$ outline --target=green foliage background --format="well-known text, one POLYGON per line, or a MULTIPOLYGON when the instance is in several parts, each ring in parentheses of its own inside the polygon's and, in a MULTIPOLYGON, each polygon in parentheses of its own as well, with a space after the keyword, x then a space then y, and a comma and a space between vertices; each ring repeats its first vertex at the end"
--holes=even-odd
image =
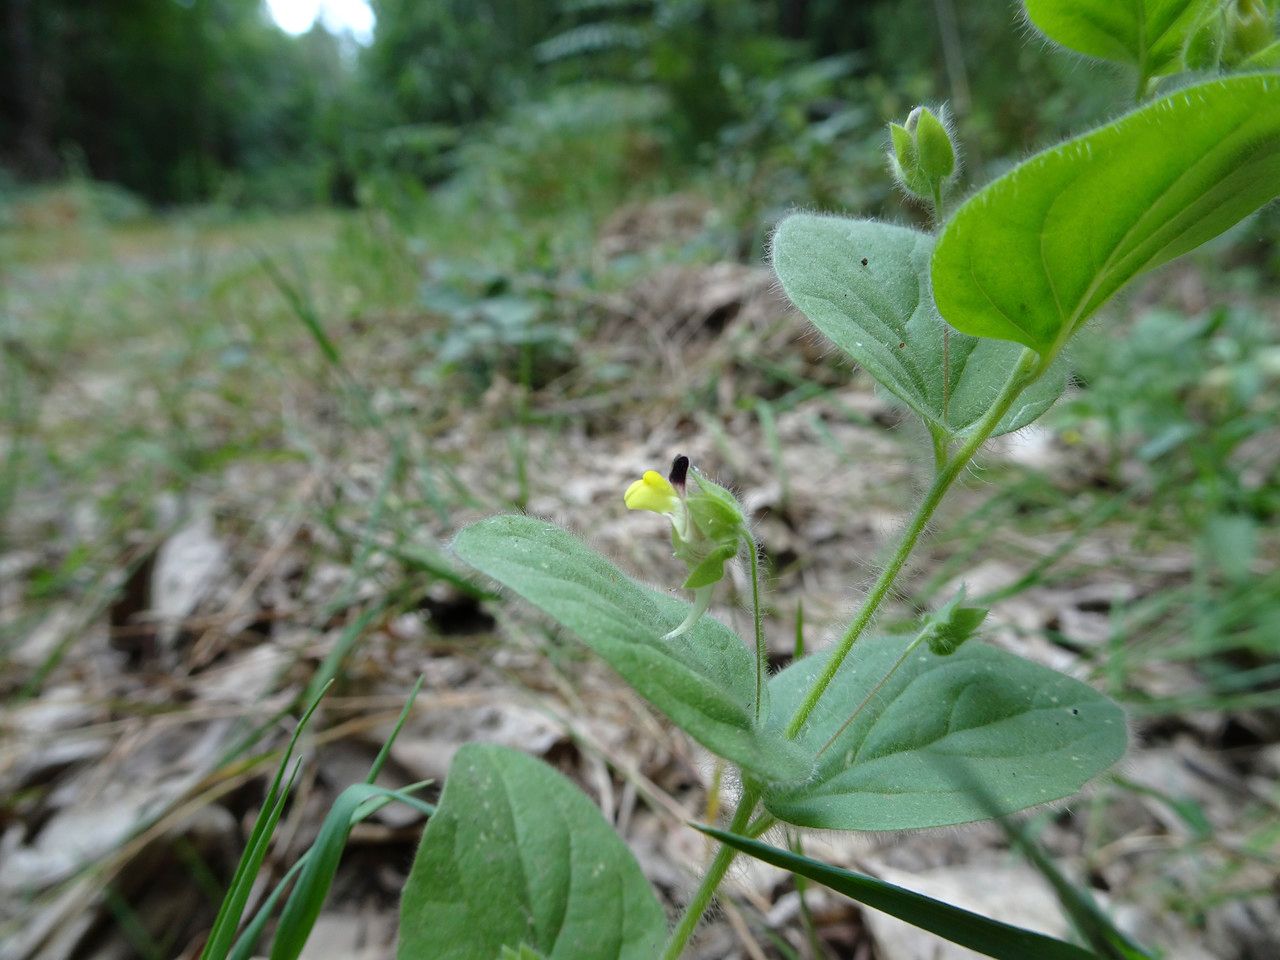
MULTIPOLYGON (((0 0, 0 165, 17 181, 42 181, 74 173, 119 185, 154 204, 218 201, 240 206, 294 207, 330 202, 348 204, 392 175, 422 187, 440 181, 468 158, 454 149, 465 139, 484 139, 493 122, 526 126, 564 91, 572 104, 583 84, 645 92, 663 104, 634 126, 649 132, 664 172, 675 175, 692 164, 715 162, 738 175, 772 161, 800 169, 805 186, 789 200, 854 203, 863 198, 829 185, 841 151, 827 149, 853 127, 864 131, 958 81, 951 98, 969 117, 973 158, 1001 155, 1090 115, 1099 93, 1025 42, 1004 5, 966 14, 951 33, 930 0, 849 4, 798 0, 439 0, 372 0, 378 26, 367 48, 318 26, 294 38, 275 27, 262 0, 124 0, 103 5, 60 0, 0 0), (843 122, 818 132, 819 146, 804 141, 835 116, 843 122), (815 75, 810 64, 837 64, 815 75)), ((850 182, 860 165, 842 165, 850 182)))

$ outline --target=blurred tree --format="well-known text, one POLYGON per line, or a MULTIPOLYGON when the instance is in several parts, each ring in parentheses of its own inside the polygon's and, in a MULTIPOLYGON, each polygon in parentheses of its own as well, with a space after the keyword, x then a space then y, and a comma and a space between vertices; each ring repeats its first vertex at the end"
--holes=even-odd
POLYGON ((378 93, 392 123, 450 122, 467 124, 526 97, 535 79, 534 46, 545 37, 556 16, 555 4, 546 0, 438 0, 428 3, 417 0, 371 0, 377 19, 375 37, 364 58, 368 82, 378 93))
POLYGON ((223 188, 227 170, 244 176, 308 154, 322 141, 344 75, 349 69, 336 40, 319 27, 300 39, 289 38, 270 21, 260 0, 113 0, 108 4, 79 0, 0 0, 5 52, 0 62, 0 159, 27 176, 46 177, 59 172, 68 153, 79 157, 90 176, 119 183, 159 203, 205 199, 223 188))
POLYGON ((772 78, 801 54, 804 48, 781 37, 771 24, 769 13, 776 3, 757 0, 563 0, 560 5, 559 30, 538 46, 538 60, 554 68, 553 76, 574 81, 589 79, 627 80, 656 85, 666 93, 673 106, 668 120, 677 141, 689 156, 701 145, 713 142, 723 127, 736 117, 730 90, 741 76, 772 78))
POLYGON ((29 178, 46 178, 71 169, 120 184, 158 203, 219 199, 248 204, 294 205, 325 200, 353 201, 360 181, 384 173, 425 184, 450 176, 461 144, 477 121, 515 116, 545 100, 566 109, 560 88, 588 81, 618 81, 666 100, 660 139, 677 148, 665 154, 686 163, 749 148, 740 136, 725 136, 753 125, 795 141, 811 125, 857 105, 878 121, 902 116, 918 102, 948 100, 959 116, 969 168, 979 172, 984 158, 1005 156, 1097 115, 1097 84, 1063 58, 1047 58, 1023 40, 1009 5, 960 5, 954 0, 484 0, 371 0, 377 19, 373 42, 365 50, 318 27, 298 38, 278 30, 259 0, 0 0, 0 163, 29 178), (809 102, 802 65, 819 57, 848 63, 847 79, 809 102), (781 89, 788 89, 785 123, 777 123, 781 89))
POLYGON ((38 49, 38 27, 33 14, 34 0, 4 0, 4 17, 5 55, 1 61, 5 66, 0 91, 0 144, 11 145, 14 160, 20 168, 39 176, 49 176, 56 167, 57 158, 51 147, 51 91, 49 83, 42 83, 38 49))

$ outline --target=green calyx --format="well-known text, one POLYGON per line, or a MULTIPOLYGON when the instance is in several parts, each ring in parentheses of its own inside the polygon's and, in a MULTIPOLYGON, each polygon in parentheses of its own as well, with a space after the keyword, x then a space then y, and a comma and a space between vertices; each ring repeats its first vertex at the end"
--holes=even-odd
POLYGON ((684 500, 685 522, 673 526, 672 539, 675 555, 686 564, 690 572, 683 586, 687 589, 697 589, 711 586, 724 578, 726 564, 734 558, 743 542, 750 539, 746 519, 740 504, 727 489, 706 478, 696 468, 690 470, 687 493, 684 500))

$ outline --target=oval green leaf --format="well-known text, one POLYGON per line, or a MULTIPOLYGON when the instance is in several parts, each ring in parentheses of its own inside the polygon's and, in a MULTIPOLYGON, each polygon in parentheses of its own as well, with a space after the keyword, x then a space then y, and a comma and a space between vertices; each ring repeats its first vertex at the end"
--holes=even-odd
POLYGON ((1027 19, 1048 38, 1068 48, 1090 56, 1133 65, 1143 79, 1178 72, 1184 42, 1211 0, 1025 0, 1027 19))
POLYGON ((662 637, 684 619, 689 605, 637 583, 560 527, 527 516, 497 516, 472 524, 457 535, 453 549, 463 561, 512 590, 570 630, 614 668, 641 695, 709 750, 769 780, 804 776, 810 768, 801 750, 777 733, 754 727, 755 662, 737 635, 709 615, 702 617, 688 633, 668 641, 662 637))
MULTIPOLYGON (((875 689, 911 641, 900 636, 859 640, 798 738, 801 745, 816 754, 856 710, 857 718, 818 759, 814 776, 801 783, 773 785, 765 794, 765 806, 781 820, 804 827, 872 831, 931 827, 981 820, 1067 797, 1122 756, 1126 743, 1126 719, 1118 706, 1085 684, 994 647, 973 640, 949 656, 936 656, 923 647, 915 650, 882 687, 875 689)), ((826 661, 826 653, 802 659, 770 680, 772 699, 780 716, 792 715, 826 661)))
MULTIPOLYGON (((1014 344, 971 337, 949 329, 938 315, 928 284, 928 266, 934 237, 913 229, 870 220, 799 214, 786 218, 774 233, 772 263, 789 298, 827 338, 867 370, 880 383, 924 419, 929 428, 952 438, 964 433, 985 414, 1009 376, 1021 350, 1014 344)), ((996 435, 1011 432, 1035 420, 1053 404, 1065 386, 1065 374, 1061 364, 1028 388, 995 430, 996 435)))
POLYGON ((438 810, 428 823, 402 897, 397 960, 467 960, 504 955, 545 957, 549 960, 653 960, 667 935, 666 916, 633 856, 588 798, 575 786, 544 763, 508 748, 475 744, 464 746, 453 759, 438 810))
POLYGON ((1224 79, 1181 90, 1097 130, 1039 154, 979 191, 957 210, 944 229, 932 259, 932 282, 938 309, 951 325, 971 335, 1016 341, 1043 353, 1054 353, 1087 318, 1135 275, 1171 260, 1219 234, 1280 194, 1280 76, 1252 75, 1224 79))

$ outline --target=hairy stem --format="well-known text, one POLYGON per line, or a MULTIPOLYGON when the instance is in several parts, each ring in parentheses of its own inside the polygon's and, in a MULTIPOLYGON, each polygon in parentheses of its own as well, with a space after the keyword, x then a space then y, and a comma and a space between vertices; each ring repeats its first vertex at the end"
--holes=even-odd
POLYGON ((945 467, 949 454, 949 441, 947 436, 940 428, 930 428, 934 459, 935 472, 939 472, 945 467))
POLYGON ((757 726, 760 722, 763 687, 763 677, 765 673, 767 653, 763 630, 759 583, 758 558, 758 548, 753 538, 745 537, 749 553, 752 588, 752 600, 754 620, 754 631, 756 651, 755 704, 754 720, 757 726))
POLYGON ((993 404, 958 451, 940 470, 908 524, 894 553, 872 587, 870 592, 801 706, 787 728, 787 736, 794 739, 798 735, 853 646, 870 623, 919 540, 944 496, 985 440, 990 436, 1022 390, 1039 376, 1047 366, 1047 360, 1041 360, 1034 350, 1024 348, 1008 380, 993 404))
MULTIPOLYGON (((732 847, 722 844, 699 886, 690 900, 662 955, 662 960, 677 960, 703 917, 737 853, 732 847)), ((747 830, 759 797, 759 789, 748 785, 745 789, 729 828, 729 832, 740 834, 747 830)), ((769 816, 768 823, 773 821, 769 816)))
POLYGON ((942 368, 943 382, 943 392, 942 405, 943 421, 947 420, 949 406, 951 385, 950 380, 950 336, 951 328, 944 324, 943 329, 943 364, 942 368))
POLYGON ((936 228, 940 228, 943 222, 945 213, 942 186, 941 181, 935 181, 932 187, 932 203, 933 223, 936 228))

